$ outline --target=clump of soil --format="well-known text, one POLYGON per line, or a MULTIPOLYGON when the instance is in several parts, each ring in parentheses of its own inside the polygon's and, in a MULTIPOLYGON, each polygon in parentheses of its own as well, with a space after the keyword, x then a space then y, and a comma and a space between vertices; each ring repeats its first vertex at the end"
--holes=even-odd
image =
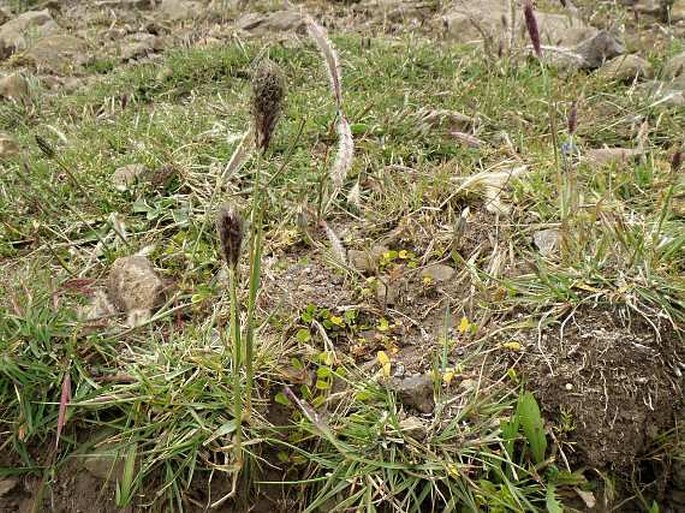
POLYGON ((564 436, 575 445, 575 453, 567 456, 572 464, 611 469, 621 472, 630 470, 636 458, 640 458, 656 436, 675 427, 678 420, 683 418, 684 408, 681 371, 685 357, 685 349, 679 336, 664 320, 654 318, 647 321, 625 311, 583 308, 563 319, 560 326, 544 329, 539 338, 535 332, 527 342, 527 356, 521 361, 524 373, 549 419, 573 427, 564 436))

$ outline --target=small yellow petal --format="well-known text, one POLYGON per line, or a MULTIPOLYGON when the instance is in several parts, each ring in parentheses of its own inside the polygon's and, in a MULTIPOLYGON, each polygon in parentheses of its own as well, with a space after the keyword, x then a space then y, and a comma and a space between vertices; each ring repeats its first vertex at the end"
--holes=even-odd
POLYGON ((503 348, 508 350, 517 352, 521 351, 522 347, 520 343, 516 341, 512 341, 504 343, 502 345, 503 348))
POLYGON ((462 317, 459 324, 458 331, 463 334, 464 333, 470 328, 470 323, 467 317, 462 317))

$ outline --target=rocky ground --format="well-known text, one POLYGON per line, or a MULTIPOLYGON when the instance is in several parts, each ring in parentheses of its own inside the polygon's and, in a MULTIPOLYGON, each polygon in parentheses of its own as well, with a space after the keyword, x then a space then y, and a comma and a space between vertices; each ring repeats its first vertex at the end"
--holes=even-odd
MULTIPOLYGON (((286 423, 276 397, 280 385, 318 387, 327 394, 310 398, 347 444, 363 438, 353 426, 364 412, 329 375, 349 365, 398 398, 367 413, 375 433, 361 453, 407 435, 404 448, 412 465, 423 451, 436 455, 427 471, 454 477, 446 445, 467 445, 511 413, 510 399, 523 385, 535 393, 545 420, 551 452, 530 474, 530 482, 550 480, 551 467, 565 476, 526 503, 478 480, 478 500, 492 492, 497 501, 477 503, 482 510, 554 511, 555 485, 565 506, 580 511, 682 511, 685 507, 685 472, 678 426, 683 414, 683 224, 685 200, 680 163, 682 109, 685 105, 685 1, 537 3, 543 62, 535 62, 521 4, 514 1, 366 0, 304 3, 178 0, 11 1, 0 9, 2 210, 3 331, 2 410, 7 412, 0 437, 0 510, 22 512, 199 511, 229 489, 228 480, 212 480, 229 466, 220 427, 210 429, 201 404, 214 404, 204 394, 222 375, 211 362, 229 314, 219 286, 225 277, 213 245, 213 226, 206 219, 220 196, 247 206, 252 176, 237 169, 229 184, 217 185, 241 135, 232 111, 246 117, 236 83, 250 77, 249 61, 264 44, 288 63, 289 89, 313 88, 292 100, 288 121, 314 105, 315 112, 279 142, 269 180, 262 290, 258 302, 263 349, 261 356, 265 424, 286 423), (345 181, 345 198, 318 206, 306 173, 327 165, 335 135, 324 93, 312 85, 311 54, 300 54, 307 33, 305 12, 321 22, 342 50, 342 69, 355 77, 345 84, 345 106, 355 140, 355 171, 345 181), (61 373, 33 403, 52 406, 33 419, 20 396, 24 346, 28 360, 74 365, 74 415, 63 443, 71 448, 65 455, 53 449, 61 373), (568 220, 544 203, 562 187, 548 179, 559 166, 558 141, 574 100, 579 100, 579 154, 566 154, 584 187, 568 220), (132 430, 157 439, 134 501, 122 501, 125 460, 118 446, 132 430), (68 188, 77 213, 61 206, 66 220, 54 219, 49 200, 36 193, 40 157, 50 185, 68 188), (31 343, 67 308, 78 318, 39 351, 31 343), (40 270, 49 269, 46 317, 31 317, 40 270), (186 453, 186 432, 170 418, 191 416, 196 432, 213 432, 186 453), (481 424, 480 397, 493 395, 502 408, 481 424), (375 65, 391 86, 380 94, 366 83, 375 65), (171 486, 188 468, 165 466, 166 459, 198 467, 182 488, 171 486), (364 51, 397 55, 391 66, 361 60, 364 51), (125 131, 146 124, 146 116, 163 118, 162 129, 150 122, 140 141, 125 131), (398 406, 397 424, 375 425, 398 406), (285 168, 293 162, 302 166, 291 176, 285 168), (568 244, 569 221, 575 245, 568 244)), ((264 482, 322 477, 292 454, 273 453, 259 461, 264 482)), ((303 503, 275 484, 248 505, 228 501, 216 511, 292 511, 303 503)), ((453 463, 468 483, 485 458, 471 455, 453 463)), ((387 498, 375 504, 380 511, 405 511, 387 498)), ((312 509, 318 511, 343 500, 339 491, 312 509)), ((437 496, 426 508, 443 508, 449 501, 437 496)), ((368 488, 384 498, 383 483, 368 488)))

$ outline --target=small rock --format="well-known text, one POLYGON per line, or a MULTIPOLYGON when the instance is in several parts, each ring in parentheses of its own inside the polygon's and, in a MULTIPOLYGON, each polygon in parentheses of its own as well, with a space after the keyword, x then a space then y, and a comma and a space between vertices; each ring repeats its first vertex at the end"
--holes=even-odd
POLYGON ((151 34, 139 34, 133 39, 135 40, 125 42, 120 48, 119 53, 119 57, 123 62, 145 57, 162 49, 162 39, 151 34))
POLYGON ((53 33, 59 29, 49 12, 50 11, 46 9, 41 11, 29 11, 22 14, 0 26, 0 57, 7 58, 15 52, 26 48, 27 44, 27 39, 31 37, 39 38, 53 33))
POLYGON ((660 0, 632 0, 630 3, 630 7, 635 11, 644 14, 655 15, 659 15, 663 13, 664 7, 664 3, 660 0))
POLYGON ((92 321, 104 318, 115 314, 117 311, 116 307, 111 303, 105 291, 101 289, 96 290, 92 299, 89 304, 83 306, 79 311, 79 318, 84 321, 92 321))
POLYGON ((16 478, 10 477, 0 477, 0 497, 4 496, 11 492, 17 485, 20 482, 16 478))
POLYGON ((560 233, 558 229, 547 229, 536 232, 533 236, 533 240, 541 255, 545 257, 550 257, 556 254, 560 245, 560 233))
POLYGON ((237 27, 242 30, 258 35, 266 35, 281 32, 296 31, 305 25, 302 16, 298 13, 292 10, 284 10, 282 11, 276 11, 268 14, 252 13, 248 13, 242 16, 236 23, 237 27))
POLYGON ((9 135, 0 133, 0 159, 10 158, 20 153, 20 148, 17 142, 11 137, 9 135))
POLYGON ((598 70, 598 74, 605 78, 625 82, 629 82, 637 79, 650 79, 654 76, 653 68, 649 62, 640 56, 634 54, 630 54, 617 57, 608 61, 598 70))
POLYGON ((685 68, 685 52, 682 52, 668 59, 663 66, 662 71, 662 78, 666 80, 677 80, 684 76, 685 68))
POLYGON ((33 46, 21 55, 20 62, 32 66, 41 71, 50 71, 56 73, 66 73, 78 67, 82 63, 85 58, 86 46, 85 41, 77 37, 63 34, 55 34, 41 39, 33 46))
POLYGON ((588 69, 594 69, 598 68, 608 61, 623 54, 625 50, 624 46, 612 35, 608 32, 603 30, 597 33, 588 39, 571 48, 574 53, 579 55, 583 58, 584 64, 583 68, 588 69))
POLYGON ((186 19, 197 17, 202 11, 202 6, 198 1, 180 0, 162 0, 159 10, 163 18, 170 21, 180 21, 186 19))
POLYGON ((671 199, 670 206, 671 212, 677 217, 681 218, 685 218, 685 195, 683 196, 675 196, 671 199))
POLYGON ((423 422, 418 418, 414 416, 410 416, 400 421, 399 426, 402 433, 418 441, 424 440, 427 434, 427 429, 423 422))
POLYGON ((128 313, 137 310, 153 310, 159 305, 163 298, 165 287, 164 283, 159 277, 149 260, 145 256, 133 255, 135 256, 120 257, 113 264, 107 280, 107 294, 112 303, 121 311, 128 313))
POLYGON ((422 413, 431 413, 435 407, 433 377, 429 374, 423 374, 400 379, 392 379, 389 384, 390 388, 398 394, 398 398, 406 407, 413 408, 422 413))
POLYGON ((651 106, 676 107, 685 106, 685 97, 684 93, 685 83, 675 82, 666 83, 659 81, 649 81, 639 85, 641 92, 646 96, 652 99, 651 106))
POLYGON ((376 287, 376 296, 377 300, 381 305, 390 306, 396 304, 398 297, 398 290, 394 283, 390 282, 388 278, 384 276, 384 279, 377 282, 376 287))
POLYGON ((29 97, 29 91, 28 82, 22 74, 15 72, 0 78, 0 98, 11 100, 21 100, 29 97))
POLYGON ((617 148, 602 148, 600 149, 591 149, 587 151, 586 160, 595 167, 600 167, 617 163, 625 163, 644 154, 642 151, 637 149, 617 148))
POLYGON ((673 24, 680 21, 685 20, 685 0, 675 0, 670 7, 670 19, 673 24))
POLYGON ((116 169, 111 178, 113 184, 116 189, 123 192, 129 189, 138 183, 141 182, 148 173, 148 169, 142 164, 130 164, 116 169))
POLYGON ((353 267, 362 273, 373 274, 377 269, 383 254, 389 250, 386 246, 376 245, 367 251, 359 250, 348 250, 348 260, 353 267))
POLYGON ((453 277, 455 273, 455 269, 447 265, 443 264, 434 264, 429 266, 422 270, 421 276, 430 278, 434 282, 439 283, 448 281, 453 277))
POLYGON ((0 7, 0 26, 1 26, 9 21, 12 17, 12 15, 10 11, 7 7, 0 7))
POLYGON ((82 464, 84 468, 94 476, 103 480, 120 480, 123 472, 123 459, 119 454, 114 444, 104 444, 93 453, 84 457, 82 464))

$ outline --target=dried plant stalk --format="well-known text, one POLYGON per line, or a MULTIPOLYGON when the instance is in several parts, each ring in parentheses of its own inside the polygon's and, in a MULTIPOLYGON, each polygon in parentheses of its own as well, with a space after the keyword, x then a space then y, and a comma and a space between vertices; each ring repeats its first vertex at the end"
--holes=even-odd
POLYGON ((354 155, 354 145, 350 125, 342 114, 337 125, 338 141, 338 145, 336 158, 330 170, 330 178, 336 190, 341 188, 352 166, 354 155))
POLYGON ((285 94, 285 81, 279 66, 269 59, 264 59, 257 68, 253 77, 252 85, 253 89, 253 107, 254 125, 256 136, 256 146, 264 151, 268 148, 283 107, 283 102, 285 94))
POLYGON ((327 31, 310 16, 305 13, 304 20, 309 34, 315 42, 325 60, 326 65, 332 90, 339 110, 342 108, 342 94, 340 65, 338 55, 329 38, 328 39, 327 31))

